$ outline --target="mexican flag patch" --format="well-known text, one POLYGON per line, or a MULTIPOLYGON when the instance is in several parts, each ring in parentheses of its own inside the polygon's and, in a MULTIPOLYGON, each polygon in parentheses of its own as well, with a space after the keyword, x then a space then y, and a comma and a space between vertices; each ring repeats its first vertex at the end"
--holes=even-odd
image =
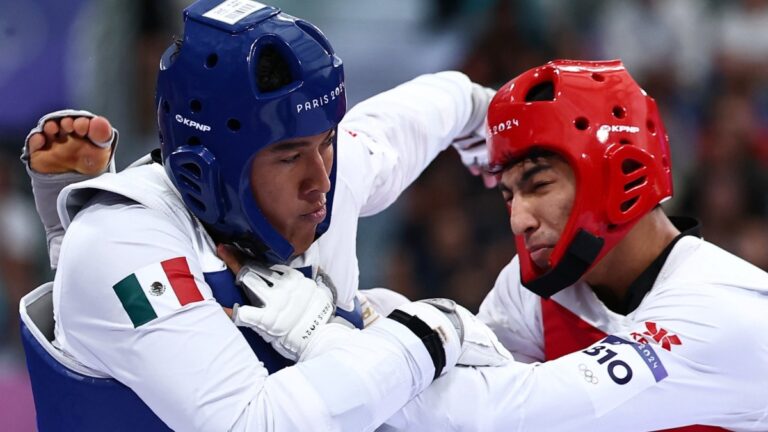
POLYGON ((113 286, 114 290, 131 320, 135 328, 162 316, 166 315, 189 303, 204 300, 189 269, 186 257, 178 257, 147 266, 128 276, 113 286))

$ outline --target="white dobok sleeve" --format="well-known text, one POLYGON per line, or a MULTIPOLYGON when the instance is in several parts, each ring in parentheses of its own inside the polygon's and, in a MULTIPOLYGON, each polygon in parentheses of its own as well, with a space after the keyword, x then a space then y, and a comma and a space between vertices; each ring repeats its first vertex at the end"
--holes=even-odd
POLYGON ((353 192, 361 210, 359 215, 366 216, 377 213, 393 203, 401 192, 416 179, 434 158, 450 144, 467 125, 473 110, 471 81, 462 73, 449 71, 419 77, 359 103, 349 111, 341 123, 339 133, 339 181, 346 183, 353 192))
POLYGON ((658 342, 652 341, 645 325, 636 325, 624 332, 613 334, 585 349, 545 363, 526 364, 518 362, 495 368, 457 368, 440 378, 393 417, 379 430, 442 431, 650 431, 700 424, 718 426, 733 430, 768 431, 768 404, 765 387, 768 374, 768 345, 766 341, 765 296, 745 290, 735 290, 714 309, 706 294, 713 286, 696 287, 699 296, 687 296, 684 303, 671 298, 669 304, 679 304, 671 311, 662 306, 651 312, 659 328, 675 328, 682 345, 656 334, 658 342))
MULTIPOLYGON (((93 204, 81 212, 69 227, 63 243, 61 259, 54 290, 58 341, 64 351, 89 367, 107 373, 129 387, 171 428, 182 431, 361 431, 374 429, 432 381, 434 365, 421 340, 399 323, 383 319, 363 331, 350 331, 344 345, 329 349, 316 358, 270 375, 222 309, 213 299, 184 227, 157 211, 129 203, 93 204), (171 290, 159 282, 163 276, 152 273, 153 265, 178 257, 185 257, 193 280, 203 299, 184 304, 157 300, 171 290), (137 327, 113 287, 129 276, 148 281, 158 289, 147 294, 157 316, 137 327)), ((169 281, 176 276, 168 273, 169 281)))

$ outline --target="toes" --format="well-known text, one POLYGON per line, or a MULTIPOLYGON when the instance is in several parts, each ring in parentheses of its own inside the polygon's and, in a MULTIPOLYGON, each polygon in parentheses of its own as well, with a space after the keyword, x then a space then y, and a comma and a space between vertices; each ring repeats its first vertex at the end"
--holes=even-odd
POLYGON ((64 117, 60 119, 59 123, 62 133, 68 134, 72 134, 74 130, 73 123, 73 119, 70 117, 64 117))
POLYGON ((29 153, 33 153, 41 149, 45 146, 46 140, 45 136, 41 133, 35 133, 30 137, 28 141, 29 153))
POLYGON ((97 145, 104 146, 108 145, 110 143, 112 136, 112 128, 108 120, 103 117, 98 116, 91 119, 88 132, 88 136, 92 142, 97 145))
POLYGON ((57 136, 60 130, 59 126, 57 122, 53 120, 49 120, 44 124, 43 128, 43 132, 47 140, 51 142, 57 139, 57 136))
POLYGON ((77 117, 73 122, 73 128, 75 133, 80 137, 85 137, 88 132, 90 122, 90 118, 86 117, 77 117))

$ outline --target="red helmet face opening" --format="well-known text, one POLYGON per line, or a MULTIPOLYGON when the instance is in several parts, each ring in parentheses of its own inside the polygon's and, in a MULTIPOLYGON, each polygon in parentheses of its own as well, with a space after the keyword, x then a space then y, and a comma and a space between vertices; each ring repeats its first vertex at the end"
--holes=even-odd
POLYGON ((661 202, 672 196, 672 185, 668 138, 654 100, 645 93, 631 77, 620 61, 580 61, 558 60, 527 71, 503 86, 489 105, 487 121, 491 170, 498 172, 536 150, 554 152, 572 166, 576 183, 576 193, 570 216, 550 257, 550 267, 544 271, 532 262, 521 235, 515 235, 523 285, 545 298, 576 282, 622 239, 639 219, 661 202))

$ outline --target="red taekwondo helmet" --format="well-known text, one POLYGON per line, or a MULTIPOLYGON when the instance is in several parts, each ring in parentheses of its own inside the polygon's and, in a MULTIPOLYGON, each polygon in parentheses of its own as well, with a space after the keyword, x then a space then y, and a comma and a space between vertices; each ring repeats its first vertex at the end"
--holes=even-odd
POLYGON ((576 182, 576 193, 569 219, 550 257, 549 270, 541 269, 533 262, 521 236, 516 236, 523 285, 537 294, 546 298, 574 283, 618 243, 642 216, 651 211, 656 205, 672 196, 672 182, 668 138, 655 102, 633 79, 620 61, 581 61, 557 60, 527 71, 503 86, 492 100, 487 116, 488 138, 491 170, 497 173, 534 150, 550 151, 564 158, 574 171, 576 182))

